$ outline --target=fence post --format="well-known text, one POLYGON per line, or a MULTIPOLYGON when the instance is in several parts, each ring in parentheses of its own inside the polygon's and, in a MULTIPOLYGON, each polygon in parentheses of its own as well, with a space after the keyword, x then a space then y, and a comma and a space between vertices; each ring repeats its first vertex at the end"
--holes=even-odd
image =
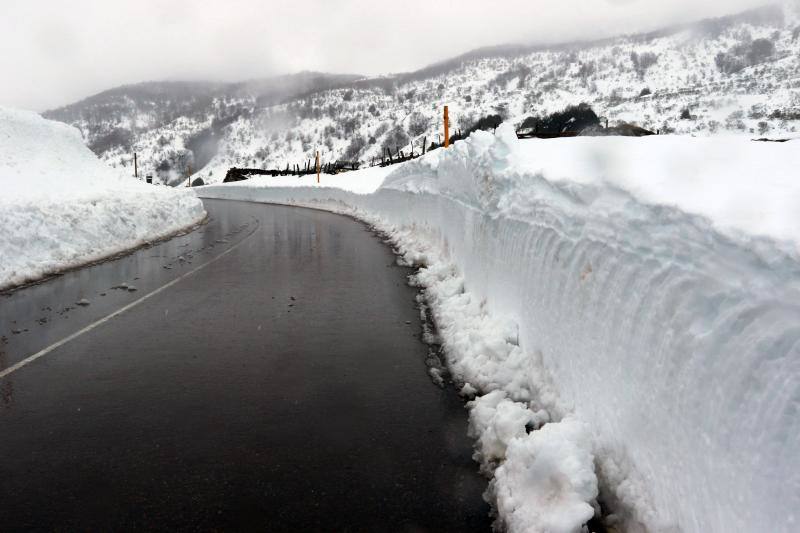
POLYGON ((138 178, 138 165, 137 154, 138 153, 134 152, 134 174, 135 178, 138 178))
POLYGON ((321 183, 320 182, 320 158, 319 151, 316 151, 316 166, 317 180, 317 184, 321 183))
POLYGON ((425 136, 423 140, 423 148, 422 155, 425 155, 427 146, 426 139, 427 141, 427 137, 425 136))
POLYGON ((449 147, 449 110, 447 104, 444 107, 444 147, 447 148, 449 147))

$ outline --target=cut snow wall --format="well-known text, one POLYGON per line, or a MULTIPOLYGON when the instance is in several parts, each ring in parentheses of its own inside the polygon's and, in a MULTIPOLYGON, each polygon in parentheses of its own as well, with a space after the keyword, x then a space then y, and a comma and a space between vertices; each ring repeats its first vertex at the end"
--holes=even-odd
POLYGON ((322 188, 257 188, 250 184, 205 188, 203 196, 305 205, 353 213, 388 227, 411 229, 431 242, 463 272, 465 290, 484 303, 489 314, 513 319, 518 325, 519 343, 531 363, 523 380, 515 384, 471 382, 482 389, 503 388, 524 398, 526 385, 534 392, 541 386, 540 363, 557 392, 557 398, 536 398, 557 417, 571 415, 587 424, 605 496, 632 523, 639 522, 652 531, 794 531, 800 506, 800 464, 797 453, 800 431, 800 263, 781 245, 762 238, 746 242, 718 232, 709 220, 669 207, 644 205, 616 186, 547 181, 543 176, 508 172, 507 141, 480 139, 467 148, 439 156, 438 166, 427 162, 409 165, 389 176, 381 189, 369 196, 322 188))

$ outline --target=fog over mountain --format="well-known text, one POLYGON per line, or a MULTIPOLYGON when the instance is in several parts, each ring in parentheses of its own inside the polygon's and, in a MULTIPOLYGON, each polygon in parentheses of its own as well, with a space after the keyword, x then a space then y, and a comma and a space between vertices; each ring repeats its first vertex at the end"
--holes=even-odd
POLYGON ((73 2, 6 0, 0 20, 0 49, 15 51, 11 54, 0 54, 0 72, 4 72, 4 82, 0 88, 0 104, 42 110, 63 105, 111 87, 150 80, 197 80, 234 81, 309 70, 370 75, 414 70, 474 48, 507 43, 551 43, 645 31, 700 18, 730 14, 763 4, 765 0, 592 0, 509 0, 491 3, 482 0, 381 2, 306 0, 290 2, 239 0, 193 2, 189 0, 151 0, 123 1, 77 0, 73 2))
POLYGON ((133 170, 133 153, 138 153, 139 170, 167 184, 182 184, 189 174, 208 182, 220 181, 230 167, 285 168, 302 167, 320 151, 324 162, 357 160, 369 165, 389 152, 420 150, 441 134, 441 106, 448 103, 455 131, 466 132, 508 120, 519 128, 566 107, 585 103, 612 125, 633 124, 655 131, 709 135, 729 133, 755 135, 795 133, 800 125, 800 105, 795 88, 800 71, 800 21, 795 11, 771 6, 734 15, 664 28, 655 32, 555 45, 508 45, 477 49, 409 73, 371 77, 308 72, 235 83, 203 82, 151 82, 119 87, 45 114, 79 128, 88 146, 111 165, 133 170))

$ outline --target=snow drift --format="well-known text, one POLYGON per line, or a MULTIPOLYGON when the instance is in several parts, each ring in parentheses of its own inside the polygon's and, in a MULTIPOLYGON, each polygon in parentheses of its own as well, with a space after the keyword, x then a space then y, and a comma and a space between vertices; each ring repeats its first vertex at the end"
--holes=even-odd
POLYGON ((78 130, 63 124, 46 120, 34 113, 0 108, 0 228, 0 289, 30 281, 51 273, 106 257, 168 235, 202 220, 205 214, 202 204, 191 191, 154 187, 124 176, 98 160, 83 143, 78 130))
POLYGON ((308 177, 281 184, 267 178, 203 189, 200 195, 320 207, 357 216, 387 231, 405 261, 422 267, 414 278, 432 309, 451 372, 466 394, 479 393, 470 406, 476 457, 493 477, 489 490, 503 523, 513 531, 576 531, 597 509, 596 495, 614 514, 606 519, 629 530, 641 526, 652 531, 794 531, 800 506, 800 284, 800 154, 795 143, 756 143, 740 138, 600 138, 518 141, 512 129, 503 125, 495 136, 481 132, 447 150, 437 150, 390 173, 372 169, 370 189, 358 173, 323 179, 323 188, 308 177))

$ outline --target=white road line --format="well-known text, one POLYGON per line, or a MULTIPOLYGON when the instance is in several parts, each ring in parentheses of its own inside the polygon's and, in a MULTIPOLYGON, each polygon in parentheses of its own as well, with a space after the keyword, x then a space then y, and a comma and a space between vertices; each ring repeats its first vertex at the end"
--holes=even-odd
POLYGON ((0 379, 7 376, 84 334, 129 310, 150 298, 158 294, 181 281, 222 258, 234 250, 255 233, 255 230, 224 252, 205 263, 196 267, 173 280, 132 302, 76 332, 5 369, 0 372, 0 379))

